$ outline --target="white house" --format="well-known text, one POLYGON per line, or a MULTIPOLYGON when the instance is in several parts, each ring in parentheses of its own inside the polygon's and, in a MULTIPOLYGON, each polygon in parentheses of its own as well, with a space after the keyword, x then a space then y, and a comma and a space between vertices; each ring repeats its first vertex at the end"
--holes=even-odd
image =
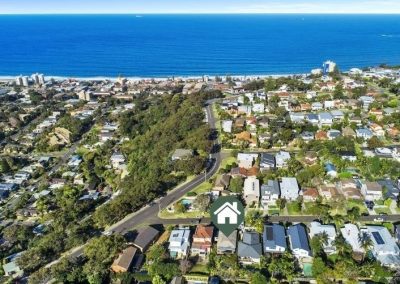
POLYGON ((237 202, 232 202, 232 204, 228 202, 226 202, 213 213, 217 215, 218 223, 219 224, 237 224, 238 222, 237 217, 242 213, 238 210, 237 206, 237 202))
POLYGON ((371 182, 359 181, 359 183, 361 186, 361 193, 362 193, 366 200, 373 201, 383 199, 383 188, 379 183, 375 182, 371 182))
POLYGON ((310 238, 312 238, 315 236, 325 233, 328 237, 327 244, 323 244, 323 249, 326 254, 332 254, 336 252, 336 248, 333 244, 335 240, 336 236, 336 231, 334 226, 332 225, 324 225, 318 222, 315 221, 310 223, 310 238))
POLYGON ((344 238, 348 244, 352 247, 352 250, 356 253, 364 253, 364 249, 362 248, 359 240, 360 232, 357 226, 353 224, 349 223, 345 224, 343 228, 341 228, 341 233, 344 238))
POLYGON ((330 109, 335 107, 335 101, 331 100, 328 100, 324 101, 324 108, 326 109, 330 109))
POLYGON ((318 102, 313 102, 311 105, 311 109, 314 111, 318 111, 323 109, 323 107, 322 103, 318 102))
POLYGON ((190 244, 189 240, 190 234, 190 229, 188 228, 182 228, 180 229, 172 230, 169 239, 169 250, 171 257, 176 258, 182 258, 186 257, 189 251, 190 244))
POLYGON ((283 177, 281 182, 280 183, 281 198, 283 198, 287 200, 292 201, 296 200, 299 196, 299 192, 300 190, 297 181, 297 179, 293 177, 283 177))
POLYGON ((287 166, 287 162, 289 161, 291 157, 289 152, 281 151, 277 153, 275 157, 276 165, 277 168, 281 168, 287 166))
POLYGON ((400 268, 400 250, 398 244, 397 246, 395 239, 391 235, 387 228, 382 226, 367 226, 367 231, 373 243, 372 253, 382 265, 387 266, 393 268, 400 268))
POLYGON ((246 178, 244 182, 243 196, 245 201, 247 205, 255 204, 257 206, 260 199, 260 188, 259 181, 256 177, 252 176, 251 176, 247 178, 246 178))
POLYGON ((232 120, 223 120, 222 123, 222 130, 227 133, 231 133, 232 132, 232 128, 233 122, 232 120))
POLYGON ((356 129, 356 134, 357 138, 362 138, 366 140, 367 140, 373 137, 373 134, 371 130, 366 128, 358 128, 360 129, 356 129))
POLYGON ((327 125, 329 126, 333 124, 333 117, 330 113, 326 112, 321 112, 323 113, 319 113, 319 124, 322 125, 327 125))
POLYGON ((255 113, 264 113, 265 111, 265 105, 262 103, 257 103, 253 104, 253 106, 252 111, 255 113))
POLYGON ((248 169, 251 168, 252 168, 253 164, 258 157, 258 154, 252 154, 242 153, 238 153, 237 159, 238 161, 239 167, 248 169))

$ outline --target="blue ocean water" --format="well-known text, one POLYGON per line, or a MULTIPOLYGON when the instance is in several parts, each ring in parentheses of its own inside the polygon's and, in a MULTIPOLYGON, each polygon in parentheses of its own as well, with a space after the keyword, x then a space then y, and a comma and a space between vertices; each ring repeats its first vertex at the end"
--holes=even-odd
POLYGON ((141 15, 29 15, 21 16, 13 15, 0 17, 0 76, 9 75, 28 74, 39 72, 50 75, 84 77, 101 76, 115 77, 121 74, 125 76, 154 77, 177 75, 276 74, 301 73, 320 66, 323 61, 330 59, 338 62, 341 69, 374 65, 382 63, 400 64, 400 15, 141 15))

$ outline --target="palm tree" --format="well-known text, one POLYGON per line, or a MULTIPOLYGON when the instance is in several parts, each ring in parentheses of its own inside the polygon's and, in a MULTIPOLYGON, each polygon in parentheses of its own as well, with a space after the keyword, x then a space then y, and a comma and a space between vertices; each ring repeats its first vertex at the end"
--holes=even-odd
POLYGON ((343 257, 351 253, 352 249, 350 245, 349 245, 341 234, 337 235, 333 243, 334 247, 335 246, 339 256, 343 257))
POLYGON ((327 233, 325 232, 327 231, 323 231, 323 232, 319 234, 319 238, 321 246, 327 246, 329 243, 329 237, 327 233))
POLYGON ((372 240, 370 236, 367 232, 363 231, 359 233, 359 235, 358 240, 362 249, 364 249, 363 259, 361 260, 364 260, 365 256, 370 249, 371 247, 372 249, 373 244, 372 240))

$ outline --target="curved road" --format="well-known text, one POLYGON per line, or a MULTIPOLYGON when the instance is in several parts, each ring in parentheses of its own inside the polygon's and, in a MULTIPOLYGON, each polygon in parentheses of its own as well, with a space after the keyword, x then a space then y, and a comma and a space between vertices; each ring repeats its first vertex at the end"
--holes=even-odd
MULTIPOLYGON (((118 233, 123 234, 142 224, 159 224, 163 222, 158 217, 159 211, 167 207, 172 203, 184 196, 187 193, 195 188, 206 180, 212 177, 217 171, 221 162, 220 152, 216 150, 216 153, 210 153, 210 157, 213 162, 211 167, 205 172, 197 176, 192 180, 178 187, 171 191, 165 196, 160 198, 156 201, 138 211, 127 216, 120 221, 110 226, 106 231, 110 233, 118 233)), ((211 129, 216 129, 216 124, 212 109, 212 105, 217 99, 206 102, 207 119, 211 129)), ((69 253, 64 254, 74 258, 80 256, 83 252, 83 246, 71 250, 69 253)), ((215 137, 213 141, 213 146, 219 146, 218 138, 215 137)))

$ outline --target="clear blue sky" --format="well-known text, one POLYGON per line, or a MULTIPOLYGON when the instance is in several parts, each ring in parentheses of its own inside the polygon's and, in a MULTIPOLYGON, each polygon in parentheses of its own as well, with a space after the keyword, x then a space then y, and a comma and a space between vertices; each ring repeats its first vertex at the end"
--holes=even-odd
POLYGON ((0 0, 0 14, 15 14, 78 13, 134 13, 138 14, 145 13, 385 13, 400 13, 400 0, 240 0, 134 0, 0 0))

